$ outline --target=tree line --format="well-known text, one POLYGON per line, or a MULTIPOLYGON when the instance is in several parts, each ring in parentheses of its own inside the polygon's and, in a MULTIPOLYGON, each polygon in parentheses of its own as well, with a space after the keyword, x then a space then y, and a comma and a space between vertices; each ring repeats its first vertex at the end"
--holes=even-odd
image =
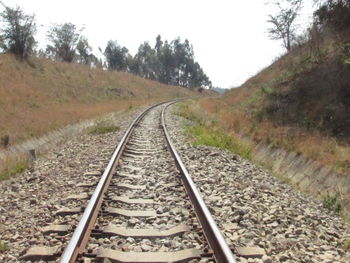
POLYGON ((156 39, 155 47, 153 47, 146 41, 140 45, 136 54, 132 56, 128 53, 128 49, 119 45, 116 41, 109 41, 104 52, 108 69, 112 70, 127 71, 148 79, 156 80, 166 84, 175 85, 186 87, 211 87, 211 82, 197 61, 195 61, 193 47, 187 39, 182 42, 180 38, 177 38, 169 43, 166 39, 164 42, 159 34, 156 39))
POLYGON ((56 61, 80 63, 91 67, 104 68, 113 71, 123 71, 132 73, 148 79, 156 80, 165 84, 176 85, 190 88, 199 87, 212 88, 211 82, 203 70, 199 63, 195 61, 193 47, 186 38, 183 42, 179 37, 169 42, 166 40, 163 41, 160 35, 157 36, 154 48, 146 41, 140 45, 136 54, 132 56, 127 48, 120 45, 117 41, 113 40, 108 41, 105 50, 99 49, 103 54, 105 59, 99 58, 92 53, 92 49, 87 39, 83 34, 84 28, 79 28, 75 25, 71 23, 55 24, 50 27, 47 33, 48 44, 45 49, 36 50, 37 43, 35 36, 37 29, 35 15, 28 15, 19 7, 11 8, 0 1, 4 9, 0 14, 0 49, 4 52, 10 52, 22 58, 27 58, 29 55, 48 58, 56 61))

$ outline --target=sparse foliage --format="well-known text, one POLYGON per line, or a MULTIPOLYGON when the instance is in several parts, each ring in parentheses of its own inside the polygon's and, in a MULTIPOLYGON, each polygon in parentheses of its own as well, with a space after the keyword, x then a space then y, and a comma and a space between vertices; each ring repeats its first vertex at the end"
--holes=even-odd
POLYGON ((82 36, 77 44, 78 58, 78 62, 82 64, 89 65, 91 62, 90 58, 92 54, 91 53, 92 49, 88 42, 87 38, 83 37, 82 36))
POLYGON ((336 214, 340 214, 342 212, 343 208, 341 202, 340 195, 339 193, 335 194, 331 194, 327 193, 327 195, 323 197, 323 206, 336 213, 336 214))
POLYGON ((48 32, 47 37, 51 44, 47 46, 47 52, 49 56, 55 58, 53 59, 60 60, 66 62, 73 62, 76 56, 76 52, 77 46, 81 37, 81 33, 83 29, 78 29, 74 24, 68 23, 58 24, 52 26, 48 32))
POLYGON ((115 125, 112 120, 105 118, 98 120, 92 127, 90 127, 89 133, 92 134, 103 134, 118 131, 120 130, 120 127, 115 125))
POLYGON ((291 48, 292 41, 295 39, 296 33, 295 21, 298 15, 302 5, 302 0, 286 0, 282 1, 274 2, 278 9, 278 13, 275 15, 269 15, 269 19, 268 22, 272 24, 272 27, 268 29, 269 37, 274 40, 283 40, 283 46, 289 51, 291 48))
POLYGON ((5 5, 0 1, 0 4, 4 7, 4 11, 0 13, 1 24, 0 33, 0 48, 6 51, 9 51, 21 57, 27 57, 31 52, 32 54, 36 42, 34 37, 36 30, 35 16, 25 14, 20 7, 12 8, 5 5))
POLYGON ((314 15, 317 23, 321 25, 330 27, 334 30, 339 32, 340 31, 344 31, 349 29, 350 25, 350 0, 324 0, 322 1, 318 1, 319 8, 315 11, 314 15))
POLYGON ((8 248, 6 244, 2 241, 0 241, 0 252, 6 251, 8 248))

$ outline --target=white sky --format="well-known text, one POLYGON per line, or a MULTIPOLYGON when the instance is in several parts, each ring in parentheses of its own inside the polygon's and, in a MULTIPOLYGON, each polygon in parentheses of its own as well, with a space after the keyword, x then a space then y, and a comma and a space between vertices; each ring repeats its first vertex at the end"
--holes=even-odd
MULTIPOLYGON (((265 0, 178 0, 174 1, 164 0, 101 0, 97 1, 81 0, 1 0, 7 5, 12 7, 19 5, 27 14, 35 13, 38 27, 37 39, 42 47, 46 45, 46 33, 48 26, 54 23, 61 23, 70 22, 80 27, 85 26, 83 33, 88 39, 95 55, 99 55, 98 47, 105 48, 108 40, 117 40, 120 45, 127 47, 132 55, 136 53, 140 44, 147 39, 153 47, 157 34, 161 35, 162 39, 170 41, 179 36, 183 41, 186 37, 193 45, 195 57, 215 86, 226 88, 239 85, 252 75, 268 65, 278 56, 284 52, 280 41, 269 40, 266 32, 268 27, 267 17, 272 11, 272 7, 265 4, 265 0)), ((310 21, 313 0, 304 0, 304 8, 298 24, 305 25, 310 21)))

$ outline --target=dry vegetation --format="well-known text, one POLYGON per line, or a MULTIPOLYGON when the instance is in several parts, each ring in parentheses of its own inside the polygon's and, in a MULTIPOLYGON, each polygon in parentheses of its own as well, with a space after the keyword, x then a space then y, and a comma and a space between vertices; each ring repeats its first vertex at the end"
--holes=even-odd
POLYGON ((9 143, 14 144, 30 138, 42 135, 49 131, 83 119, 92 118, 107 112, 128 110, 132 107, 149 104, 160 101, 178 97, 190 97, 198 95, 188 89, 165 85, 138 77, 131 74, 120 72, 110 72, 97 69, 90 69, 83 65, 53 62, 45 59, 32 58, 28 61, 21 61, 8 54, 1 54, 0 59, 0 138, 9 135, 9 143))
MULTIPOLYGON (((61 63, 33 57, 26 60, 18 60, 15 56, 8 54, 0 54, 0 150, 4 149, 34 137, 39 137, 49 132, 80 121, 86 119, 96 118, 110 112, 127 112, 138 107, 176 98, 184 98, 200 96, 208 93, 206 91, 198 92, 185 88, 166 85, 123 72, 111 72, 98 69, 91 69, 87 66, 70 63, 61 63)), ((7 158, 0 163, 0 180, 8 178, 22 171, 28 167, 28 154, 21 156, 7 158)), ((100 122, 88 132, 95 133, 103 133, 113 131, 120 128, 107 122, 100 122)))
POLYGON ((216 121, 207 121, 206 125, 210 127, 220 127, 229 135, 238 138, 243 135, 249 137, 256 143, 263 143, 293 151, 317 161, 321 164, 331 166, 336 170, 350 175, 350 91, 349 87, 350 79, 350 65, 345 61, 350 58, 349 38, 339 37, 329 35, 314 42, 309 42, 297 47, 249 80, 240 87, 227 92, 220 98, 205 98, 200 100, 199 105, 190 107, 193 114, 199 118, 216 121))

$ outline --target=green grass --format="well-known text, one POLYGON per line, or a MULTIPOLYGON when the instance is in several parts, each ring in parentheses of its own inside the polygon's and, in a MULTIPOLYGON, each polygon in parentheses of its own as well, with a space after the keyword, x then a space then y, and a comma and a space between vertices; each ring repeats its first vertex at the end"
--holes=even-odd
POLYGON ((339 195, 340 194, 331 194, 327 193, 322 199, 323 206, 336 213, 337 214, 341 214, 343 210, 343 207, 341 203, 341 199, 339 195))
POLYGON ((228 150, 237 154, 246 159, 251 160, 251 147, 245 143, 242 142, 236 138, 225 133, 225 131, 220 128, 212 128, 218 126, 216 119, 211 120, 210 125, 198 113, 191 109, 191 108, 188 104, 180 103, 177 110, 176 114, 192 122, 187 126, 186 132, 192 137, 194 146, 200 145, 204 145, 216 147, 228 150))
POLYGON ((12 176, 22 172, 28 167, 28 163, 26 161, 23 161, 16 163, 1 172, 0 173, 0 181, 3 180, 10 178, 12 176))
POLYGON ((120 130, 120 127, 115 125, 114 125, 112 121, 105 119, 101 119, 103 120, 98 121, 95 125, 90 128, 89 133, 90 134, 103 134, 118 131, 120 130))
POLYGON ((251 148, 247 145, 233 137, 228 135, 223 131, 219 129, 214 129, 207 126, 203 125, 197 123, 197 124, 188 127, 187 130, 188 132, 194 139, 193 145, 203 145, 212 146, 228 150, 237 154, 246 159, 251 159, 251 148))
POLYGON ((0 252, 2 252, 6 250, 7 250, 7 245, 1 241, 0 242, 0 252))
POLYGON ((193 122, 200 123, 201 121, 201 120, 190 108, 188 104, 180 103, 177 104, 178 110, 176 113, 177 115, 182 117, 188 120, 193 122))

